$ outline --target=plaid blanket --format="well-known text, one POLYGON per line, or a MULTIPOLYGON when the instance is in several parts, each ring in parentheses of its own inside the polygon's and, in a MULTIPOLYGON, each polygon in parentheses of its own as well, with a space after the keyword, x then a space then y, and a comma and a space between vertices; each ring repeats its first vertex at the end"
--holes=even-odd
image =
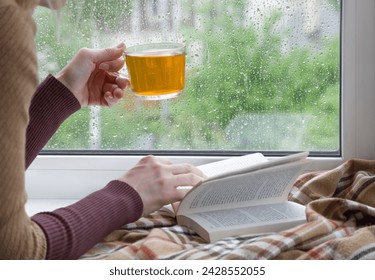
POLYGON ((84 255, 81 259, 221 259, 375 259, 375 161, 356 159, 352 159, 332 170, 303 174, 295 183, 289 196, 290 200, 306 205, 307 223, 281 232, 259 236, 238 236, 223 239, 214 243, 206 243, 191 230, 177 225, 175 219, 162 211, 158 211, 147 217, 125 226, 113 232, 84 255))

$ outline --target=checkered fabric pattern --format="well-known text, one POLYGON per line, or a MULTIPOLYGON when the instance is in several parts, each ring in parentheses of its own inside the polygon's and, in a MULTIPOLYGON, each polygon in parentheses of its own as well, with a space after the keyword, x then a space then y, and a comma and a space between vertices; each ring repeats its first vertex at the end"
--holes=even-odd
POLYGON ((332 170, 303 174, 295 183, 289 196, 289 200, 306 205, 307 222, 299 226, 280 232, 260 236, 244 235, 226 238, 213 243, 206 243, 192 231, 186 228, 178 226, 174 218, 163 211, 158 211, 147 217, 125 226, 113 232, 83 256, 82 259, 190 259, 198 260, 203 259, 340 259, 375 259, 375 161, 359 159, 352 159, 332 170))

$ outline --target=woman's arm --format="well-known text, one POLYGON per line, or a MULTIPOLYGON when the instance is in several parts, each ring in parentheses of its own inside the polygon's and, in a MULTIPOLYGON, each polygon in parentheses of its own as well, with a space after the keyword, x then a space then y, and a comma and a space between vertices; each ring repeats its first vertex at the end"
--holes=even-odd
MULTIPOLYGON (((32 221, 36 222, 43 230, 48 243, 46 255, 46 259, 74 259, 79 257, 113 230, 124 224, 135 221, 141 216, 143 209, 143 203, 137 192, 126 183, 114 180, 108 183, 106 187, 67 207, 50 212, 39 213, 32 217, 32 221)), ((63 121, 80 108, 80 104, 71 92, 60 82, 52 76, 48 76, 46 80, 39 86, 31 101, 30 112, 30 122, 27 128, 26 141, 26 168, 31 163, 58 128, 63 121)))
POLYGON ((125 183, 120 181, 115 180, 108 183, 106 187, 85 197, 76 203, 66 207, 58 209, 52 212, 45 212, 34 215, 32 219, 44 230, 48 243, 46 259, 75 259, 81 256, 101 240, 112 231, 119 228, 123 225, 137 220, 142 214, 143 208, 143 203, 138 193, 131 187, 125 183))
POLYGON ((66 119, 75 112, 79 110, 81 107, 78 101, 70 91, 60 82, 51 75, 49 75, 38 87, 32 99, 29 111, 30 119, 26 134, 26 151, 25 158, 26 170, 32 162, 63 122, 66 119))

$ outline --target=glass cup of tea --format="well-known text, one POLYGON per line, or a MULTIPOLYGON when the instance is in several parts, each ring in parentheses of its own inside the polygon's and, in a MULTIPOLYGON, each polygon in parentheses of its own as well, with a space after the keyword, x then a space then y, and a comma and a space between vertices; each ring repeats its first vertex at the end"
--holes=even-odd
POLYGON ((128 47, 125 52, 125 60, 131 85, 132 93, 137 96, 147 100, 159 100, 171 98, 179 96, 183 90, 185 85, 185 61, 186 53, 184 44, 176 43, 150 43, 128 47))

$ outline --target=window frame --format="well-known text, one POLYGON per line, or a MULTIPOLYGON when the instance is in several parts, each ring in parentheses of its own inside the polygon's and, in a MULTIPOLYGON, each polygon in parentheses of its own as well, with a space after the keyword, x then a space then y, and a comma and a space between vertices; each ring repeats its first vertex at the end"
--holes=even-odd
MULTIPOLYGON (((345 161, 352 158, 375 159, 375 129, 366 129, 366 123, 375 123, 375 62, 375 34, 373 30, 375 26, 375 2, 371 0, 364 0, 358 1, 342 0, 341 49, 341 130, 341 152, 339 156, 326 156, 315 154, 311 157, 312 163, 309 170, 324 170, 336 167, 345 161)), ((109 181, 117 178, 136 164, 143 154, 125 155, 105 154, 89 155, 41 154, 34 161, 26 172, 26 187, 30 198, 59 198, 64 199, 79 198, 103 186, 109 181)), ((213 156, 201 155, 164 155, 159 153, 158 156, 165 157, 176 163, 186 162, 191 164, 198 165, 221 159, 227 158, 228 155, 217 155, 213 156)))

